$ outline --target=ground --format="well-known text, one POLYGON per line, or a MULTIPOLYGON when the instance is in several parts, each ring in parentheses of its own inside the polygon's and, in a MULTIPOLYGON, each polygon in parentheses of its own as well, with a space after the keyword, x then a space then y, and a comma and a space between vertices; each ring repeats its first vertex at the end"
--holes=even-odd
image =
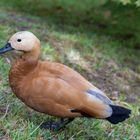
POLYGON ((140 139, 139 129, 140 127, 139 115, 140 95, 140 65, 139 58, 140 54, 139 45, 139 29, 137 25, 134 29, 134 23, 139 23, 136 18, 140 15, 133 16, 133 12, 131 7, 127 13, 125 8, 121 17, 118 12, 111 12, 111 5, 109 8, 103 7, 104 12, 102 13, 96 11, 93 17, 87 17, 83 19, 79 18, 77 21, 76 19, 82 12, 76 11, 77 16, 74 16, 72 20, 64 7, 59 6, 51 8, 45 13, 45 6, 42 7, 38 0, 38 5, 32 5, 29 9, 24 7, 28 6, 29 3, 21 1, 19 2, 16 0, 12 3, 8 0, 6 5, 5 0, 1 0, 0 5, 0 48, 4 45, 10 36, 17 31, 24 30, 28 30, 36 34, 41 41, 42 45, 42 52, 41 59, 63 63, 75 69, 96 86, 105 92, 116 104, 120 104, 129 108, 132 109, 132 113, 131 118, 123 123, 116 125, 112 125, 105 121, 92 119, 80 118, 76 119, 63 130, 57 132, 53 132, 48 130, 41 130, 39 127, 42 122, 46 120, 53 120, 58 118, 50 117, 50 116, 38 113, 30 109, 14 96, 8 84, 8 72, 10 68, 10 62, 15 59, 15 55, 10 53, 0 56, 0 139, 5 140, 35 140, 56 139, 60 140, 64 139, 74 140, 72 139, 80 140, 84 139, 89 140, 95 139, 96 140, 115 140, 119 139, 136 140, 140 139), (125 21, 129 23, 126 28, 126 23, 122 22, 121 26, 115 25, 125 17, 123 16, 127 16, 125 21), (104 16, 105 21, 101 23, 101 19, 97 18, 100 14, 104 16), (138 22, 131 23, 129 17, 138 22), (113 17, 112 20, 105 20, 111 17, 113 13, 113 17), (119 16, 117 22, 115 14, 119 16), (95 19, 89 22, 89 18, 95 19), (52 16, 56 12, 56 16, 52 16))

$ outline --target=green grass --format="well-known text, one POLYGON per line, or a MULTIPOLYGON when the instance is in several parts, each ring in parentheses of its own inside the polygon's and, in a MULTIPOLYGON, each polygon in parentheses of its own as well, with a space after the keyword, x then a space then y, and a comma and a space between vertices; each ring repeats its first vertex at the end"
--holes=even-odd
POLYGON ((22 30, 29 30, 36 34, 42 43, 42 54, 41 58, 45 60, 46 59, 63 63, 73 68, 79 72, 90 81, 105 92, 118 103, 130 108, 133 112, 131 118, 123 123, 116 125, 112 125, 105 121, 92 119, 81 118, 77 118, 63 130, 57 132, 53 132, 48 130, 41 130, 39 127, 42 122, 48 120, 56 120, 57 118, 35 112, 36 111, 31 110, 15 97, 8 85, 8 72, 11 64, 7 63, 7 58, 14 59, 14 55, 10 53, 0 56, 0 139, 17 140, 50 140, 54 139, 63 140, 69 139, 70 140, 76 139, 77 140, 89 140, 93 139, 98 140, 140 140, 140 135, 139 133, 140 123, 139 119, 140 115, 139 109, 140 103, 140 90, 139 86, 140 80, 139 76, 140 70, 140 65, 139 61, 140 51, 132 48, 137 48, 137 44, 139 44, 139 26, 135 26, 135 23, 139 25, 139 15, 138 13, 139 9, 135 9, 132 7, 127 7, 123 9, 122 6, 113 4, 109 5, 107 4, 103 6, 98 10, 92 6, 91 6, 87 12, 87 6, 91 5, 89 0, 85 5, 86 6, 79 5, 78 0, 75 6, 72 1, 63 3, 61 0, 55 5, 48 0, 36 1, 39 4, 33 3, 31 6, 30 1, 7 0, 7 2, 0 0, 0 48, 4 45, 10 36, 17 31, 22 30), (108 8, 111 13, 111 18, 105 19, 101 16, 105 13, 108 8), (69 5, 72 5, 73 9, 68 9, 69 5), (114 20, 118 20, 118 23, 114 25, 114 20), (127 11, 132 17, 127 16, 127 11), (30 8, 26 8, 29 4, 30 4, 30 8), (123 20, 125 16, 127 20, 123 20), (88 15, 84 13, 89 12, 88 15), (136 12, 135 16, 132 14, 136 12), (128 22, 132 20, 135 22, 128 22), (119 38, 118 35, 122 35, 119 38), (91 12, 92 10, 96 13, 91 12))

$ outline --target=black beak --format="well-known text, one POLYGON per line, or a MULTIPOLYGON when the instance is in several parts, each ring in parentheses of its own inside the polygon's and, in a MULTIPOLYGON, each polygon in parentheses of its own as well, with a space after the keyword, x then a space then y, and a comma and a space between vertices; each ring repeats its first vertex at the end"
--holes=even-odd
POLYGON ((11 46, 11 45, 12 44, 8 43, 2 48, 0 48, 0 54, 2 54, 12 50, 14 50, 11 46))

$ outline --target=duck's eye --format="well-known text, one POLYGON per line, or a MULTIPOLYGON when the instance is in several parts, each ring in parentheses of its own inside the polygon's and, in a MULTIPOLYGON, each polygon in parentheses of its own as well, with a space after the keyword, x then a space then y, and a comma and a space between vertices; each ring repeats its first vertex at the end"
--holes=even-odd
POLYGON ((21 39, 17 39, 17 42, 21 42, 21 39))

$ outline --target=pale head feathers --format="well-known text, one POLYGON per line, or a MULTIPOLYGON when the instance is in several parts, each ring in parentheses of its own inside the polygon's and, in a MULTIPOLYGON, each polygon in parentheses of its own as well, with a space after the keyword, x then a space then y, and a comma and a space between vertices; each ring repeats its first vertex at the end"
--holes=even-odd
POLYGON ((31 51, 35 48, 33 47, 40 46, 40 42, 38 38, 32 33, 28 31, 21 31, 16 33, 9 39, 8 43, 9 42, 11 44, 12 48, 14 48, 16 50, 24 51, 26 52, 31 51))

